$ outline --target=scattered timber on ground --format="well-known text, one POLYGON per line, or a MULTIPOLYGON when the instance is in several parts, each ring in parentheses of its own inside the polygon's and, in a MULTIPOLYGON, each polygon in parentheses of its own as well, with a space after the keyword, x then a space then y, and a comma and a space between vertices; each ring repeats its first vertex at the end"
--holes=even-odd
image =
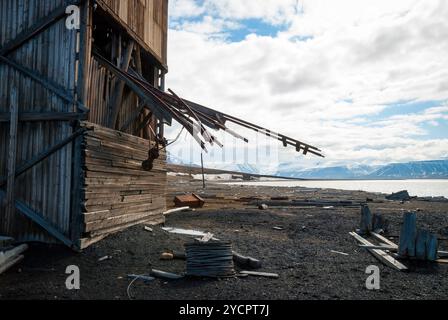
POLYGON ((173 213, 189 211, 192 210, 189 206, 184 206, 186 207, 182 207, 168 210, 164 212, 163 211, 163 215, 173 214, 173 213))
POLYGON ((21 245, 16 247, 9 250, 0 252, 0 274, 1 274, 9 269, 21 261, 25 257, 21 254, 24 252, 28 249, 28 245, 27 244, 23 244, 21 245))
POLYGON ((330 250, 330 252, 337 254, 348 256, 349 254, 339 251, 334 250, 330 250))
POLYGON ((258 276, 263 277, 272 278, 276 279, 279 278, 279 275, 275 273, 260 272, 250 271, 240 271, 241 274, 253 276, 258 276))
MULTIPOLYGON (((374 255, 377 259, 386 265, 400 271, 404 271, 408 270, 407 267, 386 253, 385 251, 377 249, 368 249, 368 251, 374 255)), ((364 245, 371 246, 373 246, 373 244, 358 234, 354 232, 350 232, 349 234, 353 237, 359 242, 364 245)))
POLYGON ((177 280, 183 278, 183 276, 173 273, 163 271, 155 269, 152 269, 150 274, 155 277, 160 278, 172 280, 177 280))

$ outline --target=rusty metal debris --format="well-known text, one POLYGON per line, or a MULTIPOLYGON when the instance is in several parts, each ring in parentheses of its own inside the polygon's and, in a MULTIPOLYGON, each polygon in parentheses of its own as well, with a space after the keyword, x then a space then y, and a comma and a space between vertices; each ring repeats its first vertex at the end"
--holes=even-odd
POLYGON ((174 200, 175 206, 178 207, 185 207, 187 206, 193 208, 200 208, 204 206, 205 202, 201 197, 196 194, 192 193, 194 194, 176 196, 174 200))

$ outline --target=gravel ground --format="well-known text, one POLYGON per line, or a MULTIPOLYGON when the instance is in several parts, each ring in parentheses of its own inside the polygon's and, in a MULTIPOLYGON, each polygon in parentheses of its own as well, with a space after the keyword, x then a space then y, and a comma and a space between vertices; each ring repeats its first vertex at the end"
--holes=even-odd
MULTIPOLYGON (((136 280, 128 291, 133 299, 262 299, 266 300, 287 299, 446 299, 448 295, 448 265, 427 263, 405 262, 410 269, 408 273, 399 272, 383 265, 363 249, 358 248, 356 242, 347 234, 358 226, 360 208, 292 208, 260 210, 236 200, 238 197, 256 194, 261 197, 276 195, 295 195, 299 198, 310 198, 357 199, 369 197, 381 200, 383 196, 364 193, 330 190, 308 190, 262 187, 247 187, 212 185, 207 191, 207 206, 202 210, 173 214, 167 217, 166 225, 212 232, 217 238, 231 240, 235 251, 263 260, 263 267, 260 271, 279 273, 279 279, 253 277, 220 279, 185 278, 180 280, 168 281, 157 279, 148 283, 136 280), (380 269, 381 289, 376 292, 365 289, 366 269, 369 265, 377 265, 380 269), (274 226, 281 226, 284 230, 273 230, 274 226), (330 250, 340 251, 349 255, 334 253, 330 250)), ((185 260, 163 261, 159 259, 161 253, 167 250, 181 251, 189 237, 165 233, 158 225, 149 233, 140 225, 110 236, 80 253, 74 253, 62 247, 54 246, 33 245, 26 253, 22 263, 0 276, 0 299, 129 299, 127 292, 130 281, 126 274, 146 274, 153 268, 171 272, 181 273, 185 271, 185 260), (81 273, 81 290, 70 291, 65 288, 65 270, 68 265, 78 265, 81 273), (107 255, 113 257, 100 263, 98 259, 107 255)), ((382 212, 390 222, 389 235, 398 235, 403 210, 418 210, 418 226, 429 228, 444 238, 443 227, 448 227, 447 204, 412 201, 404 203, 380 201, 370 204, 372 212, 382 212)), ((197 185, 185 182, 177 185, 177 190, 196 189, 197 185)), ((448 250, 448 241, 441 240, 440 249, 448 250)))

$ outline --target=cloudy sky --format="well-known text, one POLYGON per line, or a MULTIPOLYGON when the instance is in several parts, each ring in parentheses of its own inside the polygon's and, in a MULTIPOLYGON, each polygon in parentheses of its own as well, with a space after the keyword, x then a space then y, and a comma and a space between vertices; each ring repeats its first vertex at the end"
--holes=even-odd
MULTIPOLYGON (((291 148, 280 148, 277 154, 265 153, 257 160, 263 163, 293 162, 302 167, 325 166, 345 164, 370 164, 448 158, 448 1, 442 0, 362 0, 170 0, 170 21, 168 58, 170 71, 167 77, 167 86, 183 97, 270 128, 321 148, 326 156, 325 160, 311 156, 300 156, 291 148)), ((248 147, 224 137, 228 156, 225 161, 245 162, 242 149, 253 153, 253 144, 248 147)), ((189 139, 183 134, 170 150, 173 154, 185 158, 200 152, 196 146, 190 146, 189 139)), ((168 130, 168 138, 176 137, 178 126, 168 130)))

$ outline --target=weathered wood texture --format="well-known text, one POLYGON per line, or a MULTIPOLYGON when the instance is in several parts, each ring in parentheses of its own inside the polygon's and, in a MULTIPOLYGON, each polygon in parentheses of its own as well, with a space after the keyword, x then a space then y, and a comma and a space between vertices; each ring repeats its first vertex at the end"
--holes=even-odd
MULTIPOLYGON (((90 67, 91 65, 88 93, 88 101, 87 105, 93 106, 90 111, 88 121, 104 127, 110 127, 110 112, 109 107, 113 95, 114 79, 113 75, 108 70, 102 66, 92 57, 90 67)), ((135 114, 139 109, 139 101, 138 96, 129 89, 130 88, 125 87, 123 92, 122 99, 116 123, 114 124, 114 128, 124 128, 123 132, 140 137, 144 138, 144 130, 137 130, 139 123, 138 118, 135 118, 135 114), (130 119, 136 119, 128 125, 130 119)), ((155 132, 156 129, 156 125, 155 122, 150 124, 155 132)))
MULTIPOLYGON (((57 85, 65 97, 73 96, 75 88, 76 48, 77 31, 73 30, 69 31, 65 26, 65 19, 61 18, 50 24, 48 28, 37 34, 15 48, 7 55, 7 59, 32 71, 35 79, 23 74, 9 64, 0 61, 0 114, 9 112, 9 96, 13 85, 17 86, 19 114, 25 113, 72 112, 76 111, 72 102, 51 91, 36 80, 36 77, 57 85)), ((27 204, 65 234, 69 233, 71 168, 72 150, 68 145, 16 179, 14 197, 27 204)), ((65 6, 69 2, 65 0, 36 1, 1 0, 0 5, 0 47, 12 41, 20 34, 28 30, 39 21, 47 17, 58 8, 65 6)), ((17 146, 16 167, 20 165, 72 133, 72 128, 68 122, 53 121, 51 122, 19 122, 17 130, 17 146)), ((0 225, 0 233, 5 230, 11 230, 10 234, 18 241, 30 241, 59 242, 29 220, 16 211, 12 217, 0 225)), ((7 176, 7 155, 9 128, 8 123, 0 123, 0 176, 7 176)), ((0 207, 1 212, 5 207, 0 207)))
MULTIPOLYGON (((144 222, 160 223, 164 221, 163 213, 166 209, 166 157, 163 151, 161 157, 154 162, 154 169, 148 172, 143 170, 141 166, 142 161, 146 159, 151 142, 147 140, 88 123, 82 125, 93 129, 86 132, 83 143, 84 173, 84 186, 82 198, 83 220, 83 230, 86 238, 92 238, 121 230, 132 225, 144 222)), ((84 238, 83 243, 88 242, 84 238)))
POLYGON ((159 60, 165 65, 167 61, 167 40, 168 0, 99 0, 98 3, 106 6, 112 12, 126 25, 154 52, 159 60))

